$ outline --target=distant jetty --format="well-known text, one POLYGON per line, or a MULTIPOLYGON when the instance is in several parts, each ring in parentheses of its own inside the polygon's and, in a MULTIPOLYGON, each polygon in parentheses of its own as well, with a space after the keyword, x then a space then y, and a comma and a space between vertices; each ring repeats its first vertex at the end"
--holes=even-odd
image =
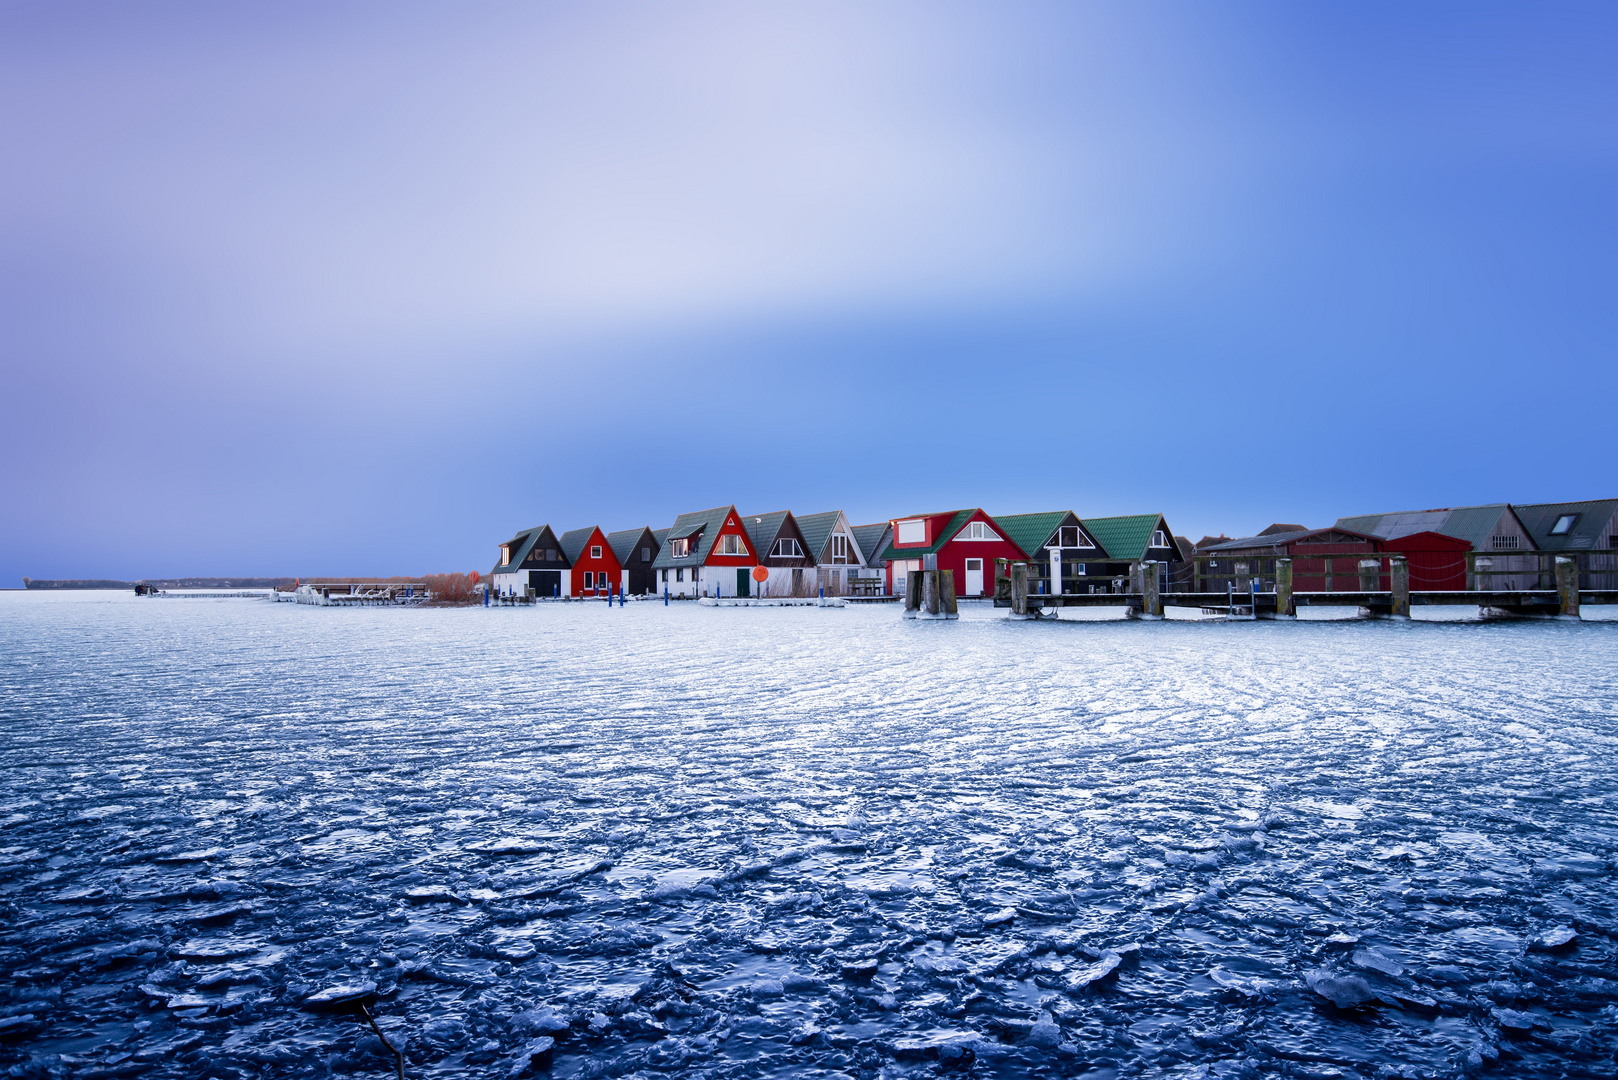
POLYGON ((294 585, 293 577, 194 577, 170 579, 144 579, 137 581, 124 581, 104 579, 36 579, 25 577, 21 580, 27 590, 133 590, 138 584, 163 589, 187 588, 198 589, 268 589, 294 585))

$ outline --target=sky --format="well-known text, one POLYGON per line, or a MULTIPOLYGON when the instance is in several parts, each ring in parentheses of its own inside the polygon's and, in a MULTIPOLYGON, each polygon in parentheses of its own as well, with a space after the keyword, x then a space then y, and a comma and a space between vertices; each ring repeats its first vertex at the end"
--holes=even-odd
POLYGON ((982 3, 0 3, 0 588, 31 578, 382 574, 489 569, 500 541, 529 526, 663 527, 684 511, 734 503, 742 512, 845 510, 854 523, 973 505, 998 514, 1070 508, 1084 517, 1162 511, 1176 533, 1246 535, 1276 520, 1317 525, 1371 511, 1618 496, 1612 458, 1618 385, 1618 8, 1611 4, 982 3))

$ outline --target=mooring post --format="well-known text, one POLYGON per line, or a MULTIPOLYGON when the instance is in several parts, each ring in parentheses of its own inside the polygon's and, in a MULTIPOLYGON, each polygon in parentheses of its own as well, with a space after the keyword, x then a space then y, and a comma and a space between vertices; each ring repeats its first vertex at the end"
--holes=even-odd
POLYGON ((1012 613, 1015 618, 1026 618, 1028 614, 1028 566, 1024 563, 1019 562, 1010 564, 1010 586, 1012 613))
POLYGON ((921 605, 921 579, 922 571, 916 570, 906 571, 904 590, 904 616, 913 618, 919 612, 921 605))
POLYGON ((953 570, 938 570, 940 610, 945 617, 954 617, 958 616, 957 600, 953 576, 953 570))
POLYGON ((1577 562, 1576 557, 1555 556, 1554 574, 1559 604, 1559 615, 1567 617, 1578 618, 1580 614, 1580 600, 1577 562))
POLYGON ((1141 576, 1143 603, 1142 614, 1151 618, 1163 618, 1163 607, 1160 594, 1156 561, 1149 561, 1141 564, 1141 576))
POLYGON ((1276 616, 1295 617, 1296 613, 1293 598, 1293 583, 1292 562, 1291 558, 1277 558, 1276 563, 1276 616))
POLYGON ((1390 559, 1391 566, 1392 614, 1395 618, 1410 618, 1410 586, 1409 563, 1406 557, 1395 556, 1390 559))
POLYGON ((1009 558, 997 558, 995 562, 994 581, 994 603, 996 607, 1009 606, 1011 602, 1011 585, 1009 569, 1009 558))
POLYGON ((939 590, 939 570, 924 570, 922 587, 923 599, 923 607, 929 616, 938 616, 941 612, 941 600, 939 590))

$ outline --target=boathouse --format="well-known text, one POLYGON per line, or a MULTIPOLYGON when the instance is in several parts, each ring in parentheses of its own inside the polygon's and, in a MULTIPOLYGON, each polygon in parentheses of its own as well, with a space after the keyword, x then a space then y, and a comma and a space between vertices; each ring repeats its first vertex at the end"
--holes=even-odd
POLYGON ((1479 554, 1472 564, 1482 574, 1473 574, 1462 587, 1501 590, 1539 588, 1539 556, 1527 554, 1536 551, 1536 543, 1510 503, 1359 515, 1337 519, 1336 527, 1393 541, 1424 532, 1432 532, 1469 542, 1470 550, 1479 554))
POLYGON ((822 589, 825 596, 845 596, 851 592, 853 580, 863 576, 867 567, 865 554, 849 522, 841 509, 796 517, 796 521, 816 566, 816 596, 822 589))
POLYGON ((798 523, 790 511, 779 511, 760 515, 746 515, 743 520, 761 564, 769 574, 763 582, 756 582, 755 589, 758 595, 772 597, 806 597, 814 594, 816 561, 798 523))
POLYGON ((1333 526, 1328 528, 1269 532, 1214 544, 1201 549, 1204 558, 1197 560, 1193 592, 1217 592, 1233 586, 1236 592, 1275 590, 1275 561, 1280 558, 1292 559, 1292 587, 1295 592, 1359 591, 1368 592, 1386 591, 1390 588, 1384 559, 1379 557, 1385 542, 1379 537, 1333 526))
POLYGON ((577 597, 603 597, 617 594, 623 568, 605 533, 596 525, 567 532, 561 536, 561 548, 571 567, 571 591, 565 595, 577 597))
POLYGON ((548 524, 521 532, 499 546, 499 559, 490 573, 491 590, 501 596, 521 596, 527 594, 543 597, 567 595, 569 562, 562 551, 560 542, 548 524))
POLYGON ((659 591, 666 589, 669 595, 694 598, 705 596, 751 596, 751 569, 760 564, 755 547, 734 505, 680 515, 667 531, 666 539, 654 562, 659 591))
POLYGON ((1187 591, 1191 583, 1190 552, 1182 551, 1177 540, 1162 514, 1140 514, 1082 519, 1081 524, 1086 534, 1105 557, 1100 561, 1086 559, 1083 571, 1078 577, 1079 592, 1129 591, 1132 568, 1135 563, 1152 562, 1157 564, 1160 591, 1187 591))
POLYGON ((994 519, 980 508, 898 517, 889 522, 893 534, 883 557, 887 560, 886 579, 890 591, 902 592, 906 574, 912 570, 953 570, 956 596, 966 598, 992 596, 994 587, 993 571, 996 559, 1025 560, 1029 557, 1016 543, 1008 539, 994 519))
POLYGON ((1409 588, 1418 591, 1448 590, 1455 591, 1468 589, 1468 554, 1473 546, 1468 540, 1433 531, 1422 531, 1383 541, 1382 550, 1389 552, 1398 552, 1406 555, 1409 571, 1409 588))
POLYGON ((1030 590, 1042 594, 1079 593, 1106 591, 1111 582, 1111 568, 1107 551, 1100 546, 1073 511, 1050 512, 995 516, 996 520, 1009 538, 1028 554, 1030 561, 1030 590))
POLYGON ((622 593, 628 595, 646 595, 656 591, 654 563, 662 542, 658 532, 645 525, 638 529, 621 530, 607 535, 607 539, 623 571, 619 586, 622 593))

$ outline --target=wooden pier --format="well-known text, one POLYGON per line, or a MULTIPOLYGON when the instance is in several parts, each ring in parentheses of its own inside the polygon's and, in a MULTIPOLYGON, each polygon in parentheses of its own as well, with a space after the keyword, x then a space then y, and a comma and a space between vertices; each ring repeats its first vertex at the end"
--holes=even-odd
POLYGON ((1301 607, 1357 607, 1365 617, 1408 618, 1414 606, 1475 606, 1484 611, 1504 615, 1578 617, 1582 605, 1618 604, 1618 550, 1568 553, 1536 553, 1540 567, 1492 570, 1486 557, 1468 556, 1468 579, 1479 586, 1463 590, 1412 590, 1408 559, 1396 554, 1337 559, 1355 563, 1350 572, 1333 575, 1332 558, 1309 560, 1325 563, 1324 573, 1311 566, 1311 579, 1325 578, 1326 590, 1295 591, 1292 558, 1256 559, 1252 575, 1214 574, 1196 564, 1192 580, 1198 585, 1223 578, 1224 590, 1164 588, 1164 563, 1133 562, 1125 589, 1087 592, 1042 593, 1026 562, 997 565, 996 606, 1010 607, 1013 620, 1037 619, 1062 607, 1122 607, 1134 618, 1162 619, 1168 607, 1193 608, 1231 618, 1295 618, 1301 607), (1497 576, 1549 578, 1541 588, 1485 588, 1497 576))

